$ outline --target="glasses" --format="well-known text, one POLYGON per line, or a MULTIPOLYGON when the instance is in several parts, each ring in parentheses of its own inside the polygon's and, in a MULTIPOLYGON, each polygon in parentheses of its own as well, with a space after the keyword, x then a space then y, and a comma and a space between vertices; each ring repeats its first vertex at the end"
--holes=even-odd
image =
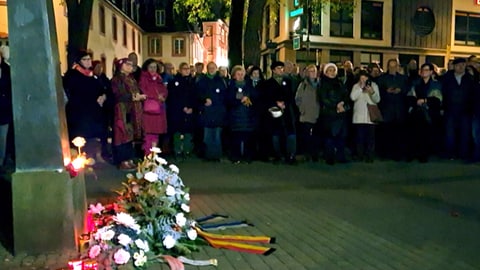
POLYGON ((87 58, 81 58, 81 61, 88 61, 93 60, 89 57, 87 58))
POLYGON ((426 71, 424 72, 432 71, 429 69, 421 69, 422 72, 426 71))

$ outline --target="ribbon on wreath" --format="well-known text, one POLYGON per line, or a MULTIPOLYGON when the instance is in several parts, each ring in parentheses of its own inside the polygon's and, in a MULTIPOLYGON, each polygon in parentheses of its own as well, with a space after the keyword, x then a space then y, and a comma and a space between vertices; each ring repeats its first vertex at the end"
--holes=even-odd
POLYGON ((245 220, 239 221, 224 221, 229 218, 228 216, 219 214, 213 214, 207 216, 196 219, 197 225, 201 230, 206 231, 223 230, 229 228, 237 228, 242 227, 255 226, 245 220))
POLYGON ((199 236, 206 240, 212 247, 217 248, 222 248, 242 252, 264 255, 266 256, 274 252, 276 249, 274 248, 256 245, 251 243, 268 244, 275 243, 276 239, 274 237, 262 236, 255 236, 233 235, 224 235, 209 233, 204 231, 197 227, 195 228, 199 236))

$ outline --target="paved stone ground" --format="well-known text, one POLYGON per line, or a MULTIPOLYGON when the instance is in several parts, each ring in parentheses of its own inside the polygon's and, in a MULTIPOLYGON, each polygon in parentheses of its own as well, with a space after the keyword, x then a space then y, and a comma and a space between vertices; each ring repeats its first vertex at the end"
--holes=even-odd
MULTIPOLYGON (((207 163, 196 159, 178 163, 181 177, 191 189, 192 211, 195 217, 216 213, 226 214, 237 220, 246 219, 256 226, 252 227, 224 230, 229 234, 268 235, 277 237, 277 243, 270 245, 278 250, 266 257, 206 247, 192 256, 197 259, 218 258, 220 270, 277 269, 434 269, 480 269, 480 242, 478 236, 480 232, 480 166, 447 161, 436 161, 425 164, 412 163, 378 162, 371 164, 354 163, 332 166, 321 164, 304 163, 297 166, 277 165, 255 162, 251 164, 207 163)), ((13 258, 3 247, 0 251, 0 269, 60 269, 73 254, 48 254, 37 256, 20 255, 13 258)), ((95 170, 97 181, 92 174, 87 176, 87 193, 90 203, 113 195, 111 190, 119 186, 124 174, 107 165, 100 164, 95 170)), ((185 269, 197 269, 188 265, 185 269)), ((199 269, 213 269, 213 267, 204 267, 199 269)))

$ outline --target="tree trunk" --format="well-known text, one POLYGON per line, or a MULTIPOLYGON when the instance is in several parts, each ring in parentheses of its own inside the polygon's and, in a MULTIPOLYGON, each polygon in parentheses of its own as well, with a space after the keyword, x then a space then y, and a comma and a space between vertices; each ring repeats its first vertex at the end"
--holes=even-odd
POLYGON ((242 47, 243 23, 245 3, 245 0, 231 0, 231 15, 229 28, 228 41, 228 52, 229 66, 232 67, 236 65, 242 65, 243 52, 242 47))
POLYGON ((74 64, 75 56, 79 50, 87 50, 88 40, 89 31, 92 13, 93 5, 93 0, 64 0, 67 6, 68 18, 68 46, 67 46, 68 64, 69 68, 74 64))
POLYGON ((244 54, 244 61, 246 65, 253 65, 260 66, 261 55, 260 50, 262 31, 262 23, 264 7, 266 3, 266 0, 250 0, 249 2, 246 26, 244 40, 245 47, 244 54))

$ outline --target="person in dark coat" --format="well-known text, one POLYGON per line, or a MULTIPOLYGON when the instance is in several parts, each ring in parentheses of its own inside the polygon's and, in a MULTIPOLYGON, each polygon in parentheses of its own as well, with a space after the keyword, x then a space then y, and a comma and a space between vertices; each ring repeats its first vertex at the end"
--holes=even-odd
POLYGON ((200 112, 200 120, 204 129, 203 140, 205 149, 204 156, 206 160, 215 161, 219 161, 223 154, 222 140, 221 138, 222 130, 226 123, 227 114, 225 101, 227 87, 224 80, 218 75, 217 66, 214 62, 207 63, 207 72, 203 78, 196 84, 200 98, 200 112))
POLYGON ((271 135, 273 148, 275 157, 274 162, 278 162, 284 156, 287 163, 292 164, 296 164, 296 134, 295 111, 295 93, 293 92, 290 80, 284 77, 284 62, 276 61, 270 66, 273 76, 262 84, 263 100, 263 109, 271 112, 268 121, 265 123, 269 129, 271 135))
POLYGON ((476 83, 474 88, 473 99, 473 118, 472 123, 473 121, 472 130, 474 146, 474 149, 472 161, 475 162, 480 162, 480 84, 476 83))
POLYGON ((387 72, 377 80, 380 93, 380 102, 378 105, 382 113, 383 121, 379 126, 378 133, 378 151, 381 157, 397 160, 401 160, 406 154, 404 150, 406 145, 405 134, 405 127, 407 112, 406 95, 409 90, 408 87, 408 78, 404 75, 398 73, 398 68, 399 64, 397 59, 389 59, 387 63, 387 72))
MULTIPOLYGON (((86 139, 91 139, 98 138, 102 141, 106 140, 105 117, 103 110, 103 106, 106 99, 106 93, 97 76, 94 76, 92 69, 92 60, 90 55, 85 51, 81 51, 77 55, 75 63, 71 69, 66 72, 64 80, 64 86, 68 99, 66 107, 66 112, 69 136, 72 139, 78 136, 84 137, 86 139)), ((85 150, 91 156, 95 157, 97 153, 91 140, 90 145, 87 143, 85 150)))
POLYGON ((10 67, 4 60, 3 62, 3 57, 0 53, 0 168, 4 165, 7 149, 7 137, 9 129, 13 122, 12 94, 11 84, 10 67))
POLYGON ((439 147, 439 145, 433 145, 434 140, 433 137, 438 135, 433 133, 433 125, 440 116, 440 111, 442 100, 442 85, 433 78, 434 66, 430 63, 426 63, 421 66, 421 79, 414 82, 412 87, 407 96, 407 100, 409 107, 409 129, 408 131, 410 136, 408 148, 409 150, 409 155, 408 159, 410 162, 413 158, 417 158, 422 163, 427 162, 433 148, 439 147))
POLYGON ((179 72, 171 81, 168 85, 169 96, 166 102, 167 108, 167 121, 169 138, 173 140, 173 151, 176 157, 186 158, 193 152, 193 134, 195 130, 196 124, 197 102, 195 90, 194 79, 190 75, 190 69, 187 63, 184 62, 179 65, 179 72))
POLYGON ((98 76, 97 77, 100 83, 106 96, 106 99, 102 106, 103 110, 104 118, 104 125, 106 136, 103 137, 101 143, 101 157, 105 160, 112 160, 112 150, 108 142, 108 137, 112 137, 111 130, 113 130, 113 117, 114 97, 111 85, 111 82, 104 72, 103 67, 101 61, 96 60, 92 62, 93 72, 94 76, 98 76))
POLYGON ((460 158, 464 160, 468 159, 470 154, 469 151, 471 143, 471 134, 472 108, 473 95, 476 84, 472 76, 465 70, 466 66, 466 61, 462 58, 454 59, 454 71, 449 71, 443 76, 442 81, 443 109, 444 109, 446 144, 446 153, 448 158, 460 158))
POLYGON ((254 150, 254 132, 257 126, 258 121, 257 112, 255 108, 257 101, 257 92, 253 85, 251 80, 245 78, 245 69, 241 66, 234 66, 232 69, 232 79, 230 82, 227 92, 227 102, 229 114, 229 126, 231 130, 231 144, 230 148, 231 152, 231 159, 234 164, 237 164, 243 161, 250 163, 252 159, 254 150))
POLYGON ((338 68, 334 63, 325 64, 324 71, 324 75, 321 80, 319 90, 320 114, 321 124, 323 127, 325 142, 325 159, 328 165, 332 165, 337 161, 343 163, 347 161, 345 154, 345 142, 347 134, 347 122, 346 111, 350 109, 348 105, 350 99, 344 86, 337 76, 338 68))

